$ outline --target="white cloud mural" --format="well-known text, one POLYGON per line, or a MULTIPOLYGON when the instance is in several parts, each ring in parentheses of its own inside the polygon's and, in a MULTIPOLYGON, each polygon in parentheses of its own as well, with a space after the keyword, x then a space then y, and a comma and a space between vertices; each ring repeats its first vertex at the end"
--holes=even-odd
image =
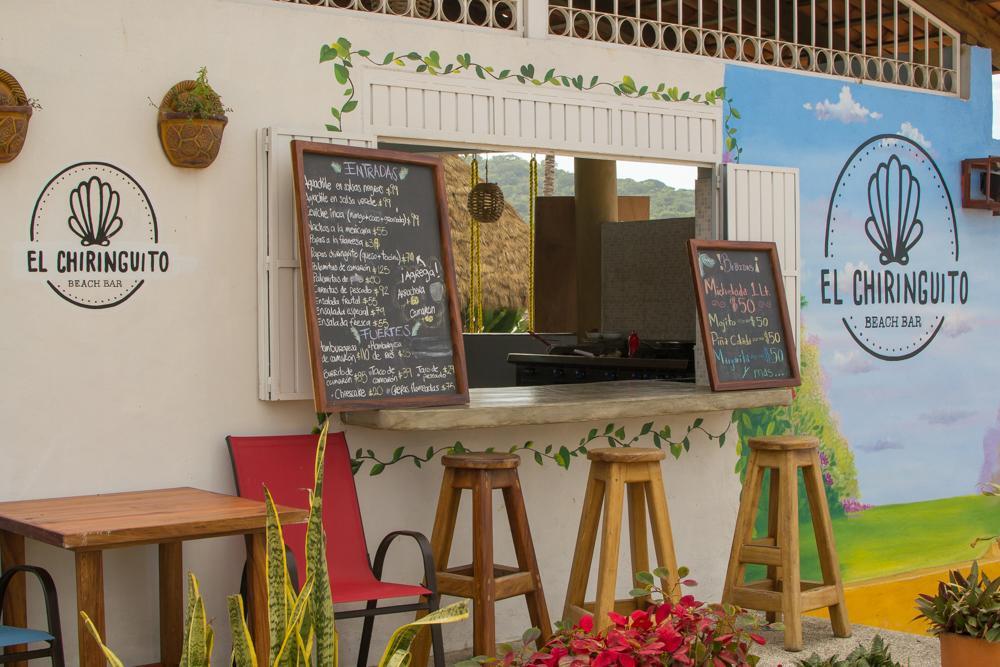
POLYGON ((866 122, 869 118, 875 120, 881 119, 883 115, 864 106, 854 99, 850 87, 846 85, 841 88, 837 102, 831 102, 828 98, 816 103, 806 102, 802 107, 807 110, 814 111, 816 118, 820 120, 837 120, 845 124, 866 122))
POLYGON ((899 134, 910 139, 916 143, 921 145, 928 150, 932 147, 932 143, 928 140, 918 128, 908 121, 903 121, 899 130, 899 134))
POLYGON ((833 356, 833 365, 840 372, 851 375, 868 373, 874 370, 874 364, 867 355, 855 350, 847 352, 836 351, 833 356))

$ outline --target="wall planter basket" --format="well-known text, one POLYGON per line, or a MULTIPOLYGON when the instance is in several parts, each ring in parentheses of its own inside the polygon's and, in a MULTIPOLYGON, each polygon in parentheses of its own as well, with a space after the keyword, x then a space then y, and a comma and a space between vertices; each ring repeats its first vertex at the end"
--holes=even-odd
POLYGON ((22 149, 27 135, 28 125, 32 112, 32 107, 23 89, 15 78, 4 70, 0 70, 0 163, 8 163, 18 156, 22 149))
POLYGON ((177 98, 195 89, 198 83, 192 80, 178 82, 165 94, 159 107, 158 118, 158 132, 163 150, 171 164, 178 167, 193 168, 205 168, 214 162, 220 150, 223 134, 228 118, 224 114, 205 117, 174 111, 177 98))
POLYGON ((989 642, 985 639, 951 633, 942 633, 939 635, 941 650, 941 661, 942 667, 965 667, 975 665, 1000 665, 1000 643, 989 642))

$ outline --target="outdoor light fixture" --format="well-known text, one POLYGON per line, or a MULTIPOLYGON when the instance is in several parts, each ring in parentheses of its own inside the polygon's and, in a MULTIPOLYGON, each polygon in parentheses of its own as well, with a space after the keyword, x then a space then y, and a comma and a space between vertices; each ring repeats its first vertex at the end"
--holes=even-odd
POLYGON ((994 216, 1000 215, 1000 157, 992 156, 991 157, 967 159, 962 161, 962 175, 961 179, 963 208, 991 210, 994 216), (973 191, 973 181, 976 189, 975 197, 973 191))
POLYGON ((476 184, 470 191, 468 198, 468 207, 471 215, 479 222, 490 223, 498 221, 504 211, 504 196, 500 187, 494 183, 483 181, 476 184))

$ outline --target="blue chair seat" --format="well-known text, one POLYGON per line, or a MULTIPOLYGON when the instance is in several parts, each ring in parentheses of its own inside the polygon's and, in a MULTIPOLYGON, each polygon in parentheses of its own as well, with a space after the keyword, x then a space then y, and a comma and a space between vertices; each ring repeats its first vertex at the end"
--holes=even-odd
POLYGON ((20 644, 28 644, 40 642, 50 642, 54 639, 52 635, 43 631, 0 625, 0 647, 5 647, 20 644))

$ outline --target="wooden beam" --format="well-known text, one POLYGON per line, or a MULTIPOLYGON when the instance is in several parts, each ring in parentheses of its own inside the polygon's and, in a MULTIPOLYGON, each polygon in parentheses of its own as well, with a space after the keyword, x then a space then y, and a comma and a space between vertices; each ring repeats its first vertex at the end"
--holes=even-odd
POLYGON ((992 49, 992 63, 994 68, 1000 68, 1000 22, 977 10, 973 10, 968 2, 961 0, 920 0, 920 5, 946 24, 959 32, 964 43, 981 46, 992 49))

